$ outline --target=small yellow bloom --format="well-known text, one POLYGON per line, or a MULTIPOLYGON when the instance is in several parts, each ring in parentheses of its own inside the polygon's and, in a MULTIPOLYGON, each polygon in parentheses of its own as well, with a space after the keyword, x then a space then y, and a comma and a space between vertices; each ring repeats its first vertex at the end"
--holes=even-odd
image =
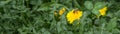
POLYGON ((77 10, 73 9, 73 10, 67 13, 66 18, 67 16, 67 22, 68 20, 70 24, 74 23, 72 22, 78 19, 79 20, 80 19, 82 15, 82 11, 77 10))
POLYGON ((105 7, 99 10, 99 11, 102 16, 105 16, 107 9, 107 7, 105 7))
POLYGON ((62 15, 65 11, 67 9, 63 8, 59 11, 59 15, 62 15))
POLYGON ((57 16, 57 12, 55 11, 54 10, 54 15, 57 16))

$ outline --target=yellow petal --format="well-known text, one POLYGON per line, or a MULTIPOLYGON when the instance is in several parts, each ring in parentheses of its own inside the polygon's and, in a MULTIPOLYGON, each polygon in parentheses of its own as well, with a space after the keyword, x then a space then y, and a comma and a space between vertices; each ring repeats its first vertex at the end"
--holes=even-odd
POLYGON ((72 9, 74 10, 68 12, 66 16, 67 18, 67 22, 68 20, 70 24, 74 23, 72 22, 78 19, 80 19, 80 18, 82 15, 82 11, 76 10, 72 9))
POLYGON ((99 11, 102 16, 104 16, 106 14, 107 8, 108 7, 105 7, 99 10, 99 11))
POLYGON ((67 9, 63 8, 59 11, 59 15, 62 15, 65 11, 67 9))

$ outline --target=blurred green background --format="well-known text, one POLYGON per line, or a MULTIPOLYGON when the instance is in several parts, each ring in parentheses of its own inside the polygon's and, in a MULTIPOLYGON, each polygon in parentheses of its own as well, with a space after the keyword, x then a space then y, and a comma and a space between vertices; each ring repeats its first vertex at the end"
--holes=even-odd
POLYGON ((120 0, 0 0, 0 34, 120 34, 120 3, 119 5, 120 1, 120 0), (66 18, 66 14, 73 9, 74 9, 77 8, 83 12, 83 13, 82 17, 78 20, 74 21, 74 23, 72 25, 68 23, 67 19, 66 18), (108 8, 105 16, 100 16, 100 18, 97 18, 96 15, 100 13, 96 10, 103 8, 105 6, 109 7, 108 8), (56 11, 58 15, 60 9, 62 8, 66 8, 66 10, 61 16, 59 15, 55 16, 54 13, 56 11), (76 24, 79 22, 81 24, 76 24))

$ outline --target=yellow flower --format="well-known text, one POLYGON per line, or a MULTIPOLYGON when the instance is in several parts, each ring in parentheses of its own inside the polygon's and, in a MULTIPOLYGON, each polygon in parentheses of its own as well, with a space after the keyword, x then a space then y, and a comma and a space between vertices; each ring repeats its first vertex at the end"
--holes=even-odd
POLYGON ((99 10, 99 11, 102 16, 105 16, 107 9, 107 7, 105 7, 99 10))
POLYGON ((67 9, 63 8, 59 11, 59 15, 62 15, 65 11, 67 9))
POLYGON ((54 15, 57 16, 57 12, 55 11, 54 10, 54 15))
POLYGON ((79 20, 80 19, 82 15, 82 11, 77 10, 73 9, 73 10, 67 13, 66 18, 67 16, 67 22, 68 20, 70 24, 74 23, 72 22, 78 19, 79 20))

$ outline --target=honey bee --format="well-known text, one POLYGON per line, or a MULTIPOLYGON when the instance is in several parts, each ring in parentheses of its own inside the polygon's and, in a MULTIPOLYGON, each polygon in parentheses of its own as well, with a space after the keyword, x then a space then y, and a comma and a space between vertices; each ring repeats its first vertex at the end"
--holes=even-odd
POLYGON ((79 11, 77 7, 76 9, 74 9, 73 13, 79 13, 77 12, 79 11))

